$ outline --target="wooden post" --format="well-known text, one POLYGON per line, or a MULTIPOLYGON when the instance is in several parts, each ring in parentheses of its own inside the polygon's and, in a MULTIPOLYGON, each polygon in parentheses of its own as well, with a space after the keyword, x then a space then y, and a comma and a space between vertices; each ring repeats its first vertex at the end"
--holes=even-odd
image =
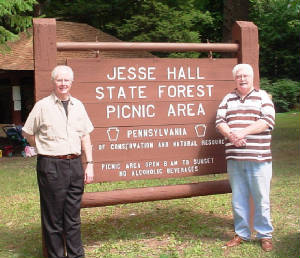
POLYGON ((232 41, 239 44, 240 48, 237 53, 238 63, 245 63, 249 64, 253 67, 254 73, 254 87, 259 89, 259 83, 260 79, 259 72, 259 50, 258 35, 258 31, 257 27, 254 23, 250 22, 242 21, 236 21, 233 27, 232 32, 232 41))
POLYGON ((239 45, 234 43, 180 43, 144 42, 57 42, 57 51, 77 51, 88 50, 111 51, 139 51, 143 50, 148 51, 171 52, 184 52, 189 51, 206 52, 210 51, 217 52, 237 52, 239 48, 239 45))
MULTIPOLYGON (((53 88, 51 84, 51 73, 52 69, 56 66, 56 51, 57 53, 56 44, 56 19, 49 19, 37 18, 33 20, 33 49, 34 59, 35 81, 35 101, 36 101, 46 96, 51 92, 48 90, 53 88)), ((45 245, 44 237, 43 226, 42 227, 43 256, 48 257, 47 249, 45 245)))
POLYGON ((228 180, 218 180, 214 181, 211 181, 178 185, 165 186, 161 186, 141 188, 131 189, 117 190, 106 192, 89 192, 84 194, 82 199, 81 206, 83 208, 97 207, 121 204, 128 203, 134 203, 151 201, 176 199, 183 198, 187 198, 199 196, 221 194, 230 193, 231 191, 230 185, 228 180))
MULTIPOLYGON (((238 63, 245 63, 249 64, 253 67, 254 73, 254 87, 259 90, 260 86, 259 63, 259 52, 258 31, 257 27, 253 22, 237 21, 236 22, 233 27, 232 32, 232 39, 234 43, 238 43, 240 45, 240 49, 237 53, 238 63)), ((254 231, 254 203, 251 194, 249 199, 250 213, 250 223, 251 231, 254 231)))
POLYGON ((36 101, 46 96, 51 92, 48 90, 54 88, 51 84, 51 73, 52 69, 56 66, 56 57, 57 53, 56 42, 56 19, 49 19, 37 18, 33 20, 33 39, 34 59, 35 81, 35 101, 36 101))

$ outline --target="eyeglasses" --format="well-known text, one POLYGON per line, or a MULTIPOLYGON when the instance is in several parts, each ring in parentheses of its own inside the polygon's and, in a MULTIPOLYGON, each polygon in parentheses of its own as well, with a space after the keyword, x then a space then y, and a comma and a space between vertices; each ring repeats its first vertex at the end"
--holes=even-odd
POLYGON ((239 75, 237 75, 236 78, 236 80, 248 79, 251 75, 243 74, 239 75))
POLYGON ((72 82, 72 80, 64 79, 55 79, 55 82, 58 84, 71 84, 72 82))

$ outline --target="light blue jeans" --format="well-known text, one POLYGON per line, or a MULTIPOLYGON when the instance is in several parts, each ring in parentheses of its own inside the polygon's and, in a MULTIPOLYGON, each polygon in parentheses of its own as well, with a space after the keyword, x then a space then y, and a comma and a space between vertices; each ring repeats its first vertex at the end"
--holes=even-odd
POLYGON ((254 203, 254 229, 257 233, 256 237, 259 239, 264 238, 272 238, 273 227, 271 223, 270 212, 270 184, 272 176, 272 162, 239 161, 235 160, 227 160, 227 171, 229 175, 230 184, 232 189, 232 205, 234 220, 235 233, 245 240, 249 240, 251 237, 251 232, 249 220, 250 217, 249 200, 250 193, 252 195, 254 203))

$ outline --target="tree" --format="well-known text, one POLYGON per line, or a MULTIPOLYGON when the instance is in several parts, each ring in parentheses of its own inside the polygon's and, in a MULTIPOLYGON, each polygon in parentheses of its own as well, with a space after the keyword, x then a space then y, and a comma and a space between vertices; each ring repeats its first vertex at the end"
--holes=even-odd
MULTIPOLYGON (((144 1, 140 7, 142 12, 132 15, 129 19, 125 19, 123 24, 118 25, 111 23, 106 26, 110 31, 115 31, 115 34, 121 39, 129 41, 152 42, 206 42, 208 41, 213 42, 216 40, 214 30, 215 32, 215 20, 209 11, 202 11, 196 8, 193 4, 194 1, 185 1, 185 5, 174 5, 169 5, 163 1, 144 1)), ((182 53, 178 54, 172 54, 169 56, 195 57, 199 56, 199 53, 182 53)), ((160 54, 160 56, 165 56, 165 54, 160 54)))
POLYGON ((0 44, 4 44, 6 41, 10 41, 18 39, 18 33, 24 30, 32 25, 33 7, 38 2, 35 0, 22 0, 24 1, 16 0, 9 0, 11 1, 0 0, 0 44))
POLYGON ((224 4, 223 15, 223 41, 226 42, 230 42, 231 40, 231 33, 233 25, 236 21, 248 21, 249 19, 249 0, 223 0, 224 4))
POLYGON ((166 42, 199 42, 202 28, 195 29, 196 26, 200 24, 208 25, 212 24, 213 18, 207 13, 202 13, 196 10, 177 10, 165 4, 158 2, 145 1, 142 5, 143 12, 135 15, 124 21, 119 27, 111 23, 106 27, 116 30, 118 35, 122 38, 133 41, 143 41, 166 42))
POLYGON ((108 1, 104 0, 73 0, 71 1, 67 0, 52 0, 46 2, 44 12, 47 17, 54 17, 57 19, 62 19, 66 21, 71 21, 85 23, 100 29, 104 30, 107 23, 121 24, 124 19, 128 19, 135 13, 140 13, 140 6, 143 1, 137 0, 112 0, 108 1))
POLYGON ((261 76, 266 77, 272 80, 282 78, 287 78, 295 80, 299 80, 299 54, 300 50, 299 45, 300 23, 299 17, 300 11, 300 5, 299 1, 291 0, 251 0, 251 14, 250 16, 254 23, 258 26, 259 32, 260 56, 260 66, 261 76))
MULTIPOLYGON (((201 1, 193 0, 114 0, 110 1, 100 0, 91 1, 83 0, 63 1, 51 0, 46 7, 46 15, 52 17, 63 17, 64 20, 69 20, 87 23, 119 38, 124 41, 169 42, 219 42, 219 36, 218 30, 221 18, 214 9, 219 1, 215 0, 211 1, 205 0, 201 1), (210 6, 213 11, 208 11, 210 6)), ((198 56, 198 54, 185 53, 184 56, 198 56)))

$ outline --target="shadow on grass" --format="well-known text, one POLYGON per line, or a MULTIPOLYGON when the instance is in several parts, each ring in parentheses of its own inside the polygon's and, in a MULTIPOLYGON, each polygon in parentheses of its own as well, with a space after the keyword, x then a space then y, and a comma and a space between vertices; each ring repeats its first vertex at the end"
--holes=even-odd
POLYGON ((21 229, 12 229, 8 227, 6 228, 1 227, 0 234, 1 245, 0 252, 0 257, 6 257, 33 258, 37 258, 42 257, 42 248, 41 231, 40 224, 33 225, 27 226, 21 229))
POLYGON ((228 219, 208 213, 203 213, 187 209, 171 207, 166 208, 154 208, 155 210, 148 212, 144 212, 119 215, 113 215, 105 217, 101 217, 88 221, 82 223, 82 231, 83 241, 88 245, 92 245, 97 242, 113 240, 135 240, 166 237, 172 235, 181 239, 197 239, 202 238, 208 241, 213 240, 227 241, 232 237, 233 231, 233 223, 232 219, 228 219))
POLYGON ((292 234, 285 235, 280 238, 277 238, 277 240, 275 235, 274 249, 275 254, 276 252, 277 257, 300 257, 300 233, 290 233, 292 234))
MULTIPOLYGON (((118 214, 113 213, 104 217, 99 217, 95 219, 91 219, 82 217, 82 235, 83 243, 88 246, 98 244, 105 241, 134 240, 142 240, 155 238, 158 240, 172 236, 185 240, 202 239, 205 241, 217 241, 215 240, 226 241, 233 236, 233 223, 231 219, 227 219, 213 214, 194 211, 192 209, 174 208, 176 207, 161 208, 155 207, 153 211, 147 212, 141 211, 140 213, 118 214)), ((40 224, 35 224, 30 226, 16 229, 10 228, 2 228, 0 234, 0 244, 1 242, 0 254, 4 257, 16 257, 37 258, 42 257, 42 240, 40 224)), ((121 207, 113 207, 120 211, 121 207)), ((95 210, 93 214, 100 212, 95 210)))

